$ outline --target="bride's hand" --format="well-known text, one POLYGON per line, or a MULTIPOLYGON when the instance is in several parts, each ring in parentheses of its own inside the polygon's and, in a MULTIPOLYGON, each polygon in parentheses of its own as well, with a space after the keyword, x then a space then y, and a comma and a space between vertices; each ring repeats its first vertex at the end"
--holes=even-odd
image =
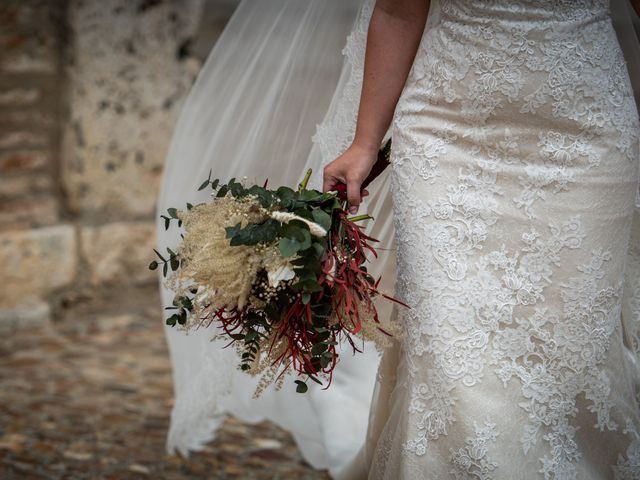
POLYGON ((366 190, 361 192, 362 184, 369 174, 373 166, 377 159, 377 150, 370 150, 356 144, 352 144, 343 154, 325 166, 323 177, 323 192, 334 190, 338 183, 344 183, 347 187, 347 198, 349 206, 349 211, 351 214, 356 213, 363 197, 369 195, 366 190))

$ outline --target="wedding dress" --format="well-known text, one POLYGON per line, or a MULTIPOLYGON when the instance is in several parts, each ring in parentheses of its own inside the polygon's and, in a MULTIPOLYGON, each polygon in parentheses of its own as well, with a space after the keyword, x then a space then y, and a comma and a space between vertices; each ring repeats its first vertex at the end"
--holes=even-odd
POLYGON ((397 245, 397 296, 411 307, 397 312, 405 331, 399 349, 383 360, 363 463, 369 479, 534 479, 571 479, 640 478, 640 370, 637 278, 628 278, 626 293, 624 273, 637 276, 639 245, 630 241, 639 171, 639 122, 631 85, 605 0, 563 1, 444 0, 432 2, 431 17, 395 113, 392 129, 392 189, 397 245), (624 294, 634 296, 636 310, 622 311, 624 294))
MULTIPOLYGON (((230 374, 235 360, 202 330, 188 336, 174 330, 166 330, 174 366, 176 404, 167 446, 186 453, 208 440, 227 411, 252 422, 266 417, 291 430, 304 455, 317 468, 330 468, 336 478, 411 479, 556 479, 640 478, 640 222, 632 223, 638 185, 638 114, 620 48, 608 14, 607 0, 432 0, 425 33, 390 129, 393 138, 392 167, 371 188, 372 196, 363 207, 377 218, 369 228, 387 249, 377 266, 391 285, 397 260, 396 294, 412 307, 392 312, 406 329, 397 346, 384 354, 375 379, 378 360, 371 347, 361 356, 343 355, 334 384, 328 391, 313 390, 302 397, 285 388, 250 401, 254 383, 242 373, 230 374), (366 426, 373 384, 376 382, 368 429, 366 426)), ((315 85, 321 99, 303 115, 303 136, 309 124, 323 119, 314 138, 315 145, 294 142, 288 135, 296 130, 286 120, 296 119, 295 107, 287 115, 258 96, 252 99, 259 121, 230 122, 238 110, 223 96, 213 97, 226 111, 202 102, 218 85, 226 85, 229 93, 246 94, 247 85, 225 80, 236 58, 218 45, 206 65, 214 72, 201 75, 185 107, 174 138, 158 209, 204 198, 185 193, 195 189, 213 165, 215 176, 269 177, 272 184, 293 183, 305 167, 290 168, 302 154, 316 170, 337 156, 351 143, 361 84, 366 28, 372 7, 366 1, 347 40, 346 60, 340 72, 327 55, 322 60, 332 73, 326 82, 315 85), (274 148, 270 141, 282 125, 291 127, 274 148), (274 150, 252 159, 249 144, 274 150), (283 117, 269 124, 267 135, 263 126, 274 110, 283 117), (203 130, 222 129, 211 141, 203 130)), ((262 17, 252 28, 264 27, 256 38, 293 22, 280 17, 294 5, 342 5, 342 2, 266 2, 284 9, 262 17)), ((333 12, 346 35, 356 10, 333 12)), ((276 56, 267 62, 287 89, 282 72, 289 70, 276 56)), ((307 10, 299 12, 300 28, 317 34, 307 10)), ((227 36, 253 31, 232 20, 227 36)), ((160 230, 160 245, 176 240, 160 230)), ((277 102, 289 97, 276 91, 277 102)))

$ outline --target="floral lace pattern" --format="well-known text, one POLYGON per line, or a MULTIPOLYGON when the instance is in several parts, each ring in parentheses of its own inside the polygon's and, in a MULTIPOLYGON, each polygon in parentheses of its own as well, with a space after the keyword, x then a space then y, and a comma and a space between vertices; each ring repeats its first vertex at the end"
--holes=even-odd
POLYGON ((466 446, 457 450, 451 449, 451 462, 454 467, 451 473, 456 480, 470 480, 474 479, 483 480, 491 480, 490 473, 496 469, 497 463, 491 461, 488 457, 488 447, 490 442, 495 442, 497 435, 495 428, 496 424, 486 419, 483 426, 478 426, 474 421, 473 426, 476 436, 467 438, 465 442, 466 446))
MULTIPOLYGON (((594 435, 615 432, 612 452, 599 458, 620 478, 629 478, 637 462, 640 413, 636 398, 621 403, 615 399, 637 390, 640 378, 620 380, 616 374, 620 357, 638 352, 638 318, 621 323, 623 297, 639 297, 634 283, 623 280, 638 174, 638 117, 623 59, 608 16, 607 0, 558 1, 526 0, 515 1, 441 0, 437 8, 438 22, 426 31, 393 123, 392 186, 398 255, 397 295, 412 308, 401 311, 404 328, 402 369, 396 399, 403 413, 394 413, 380 439, 370 478, 392 478, 406 467, 388 449, 399 449, 406 463, 419 464, 438 478, 515 478, 511 467, 488 457, 489 444, 519 437, 522 458, 537 458, 538 469, 527 472, 527 478, 584 479, 589 463, 577 431, 591 423, 594 435), (508 414, 527 420, 513 424, 506 418, 481 421, 482 408, 471 408, 466 398, 483 387, 508 414), (444 467, 435 452, 450 444, 448 464, 444 467)), ((639 378, 637 363, 625 366, 639 378)))

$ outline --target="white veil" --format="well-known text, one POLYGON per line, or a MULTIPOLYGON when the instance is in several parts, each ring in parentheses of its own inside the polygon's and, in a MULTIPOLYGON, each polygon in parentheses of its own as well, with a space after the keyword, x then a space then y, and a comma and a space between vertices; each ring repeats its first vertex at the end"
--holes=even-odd
MULTIPOLYGON (((206 200, 206 194, 195 190, 212 169, 214 178, 248 177, 249 182, 261 183, 268 177, 271 185, 295 185, 309 166, 313 168, 312 186, 320 187, 322 165, 336 157, 349 145, 353 136, 361 87, 367 26, 374 0, 243 0, 208 58, 184 106, 170 147, 158 208, 160 214, 170 207, 206 200)), ((350 462, 365 441, 368 418, 379 358, 370 344, 363 354, 353 357, 345 351, 331 387, 325 391, 313 387, 305 395, 297 394, 289 381, 280 391, 269 390, 256 400, 251 398, 257 382, 235 368, 238 362, 234 349, 223 350, 221 342, 210 342, 211 332, 200 330, 188 334, 166 327, 174 375, 175 401, 167 443, 168 450, 188 454, 213 438, 217 428, 228 412, 249 423, 267 418, 291 432, 306 459, 316 468, 328 468, 333 475, 350 462)), ((375 216, 370 233, 381 241, 381 255, 373 274, 383 274, 383 290, 392 291, 396 272, 388 172, 384 173, 369 189, 372 193, 361 209, 375 216)), ((625 0, 612 0, 613 22, 628 61, 637 97, 640 90, 640 47, 625 0)), ((178 244, 178 231, 165 232, 161 221, 158 225, 158 243, 161 248, 178 244)), ((394 371, 394 353, 390 350, 383 368, 394 371)), ((168 306, 174 296, 163 287, 163 303, 168 306)), ((634 293, 626 303, 640 301, 634 293)), ((427 27, 437 19, 430 14, 427 27)))
MULTIPOLYGON (((207 193, 195 191, 212 169, 214 178, 248 177, 249 182, 261 183, 268 178, 271 185, 296 185, 309 165, 314 169, 313 185, 320 186, 322 159, 319 149, 312 149, 312 136, 332 104, 335 94, 351 80, 350 69, 343 61, 342 50, 349 32, 355 32, 350 43, 364 45, 364 38, 368 19, 361 15, 359 22, 360 0, 262 0, 241 2, 205 64, 182 110, 169 151, 158 207, 160 213, 172 206, 183 207, 188 202, 205 201, 207 193)), ((230 413, 251 423, 267 418, 290 431, 307 460, 316 468, 338 468, 352 457, 364 439, 378 356, 373 348, 368 348, 366 354, 353 357, 346 353, 331 387, 325 391, 313 387, 304 395, 296 393, 293 382, 286 382, 280 391, 268 390, 257 400, 251 398, 257 381, 237 369, 238 360, 234 348, 222 349, 223 343, 210 341, 212 331, 202 330, 185 333, 166 326, 174 377, 175 399, 167 445, 168 449, 186 454, 212 439, 225 414, 230 413)), ((158 224, 158 243, 160 248, 176 245, 179 239, 176 229, 167 232, 158 224)), ((163 304, 170 305, 173 295, 162 288, 163 304)), ((353 124, 355 113, 347 120, 353 124)))

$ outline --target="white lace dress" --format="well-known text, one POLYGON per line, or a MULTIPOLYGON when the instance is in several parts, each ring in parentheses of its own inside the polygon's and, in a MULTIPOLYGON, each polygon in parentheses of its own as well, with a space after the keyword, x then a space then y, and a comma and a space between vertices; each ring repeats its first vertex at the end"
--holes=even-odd
POLYGON ((436 5, 396 112, 392 132, 392 188, 398 255, 397 295, 412 308, 398 311, 406 332, 400 347, 383 358, 370 424, 365 465, 370 479, 640 479, 640 361, 638 340, 640 281, 628 272, 640 272, 640 245, 630 243, 639 170, 638 117, 625 64, 610 20, 607 0, 442 0, 436 5))

